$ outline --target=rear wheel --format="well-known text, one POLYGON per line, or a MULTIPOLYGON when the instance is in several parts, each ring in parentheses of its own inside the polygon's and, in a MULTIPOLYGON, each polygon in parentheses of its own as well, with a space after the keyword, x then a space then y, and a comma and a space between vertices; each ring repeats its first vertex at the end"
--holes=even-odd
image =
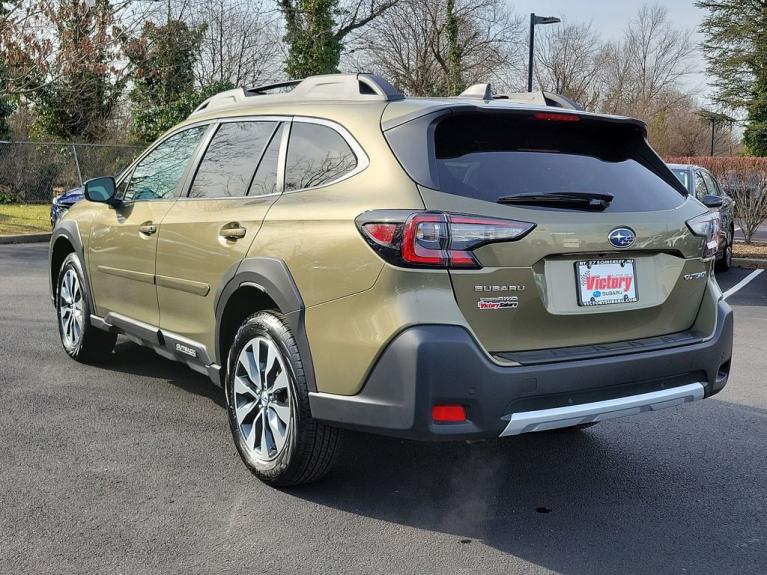
POLYGON ((311 418, 308 400, 308 392, 301 358, 292 333, 280 315, 268 312, 259 312, 249 317, 238 330, 229 355, 226 383, 229 421, 235 444, 243 461, 253 474, 266 483, 276 486, 296 485, 317 480, 329 471, 336 454, 341 432, 311 418))
POLYGON ((62 345, 69 356, 78 361, 86 363, 95 363, 104 361, 111 356, 117 336, 93 327, 90 320, 91 311, 89 306, 87 290, 81 265, 76 254, 71 252, 65 259, 60 269, 56 293, 56 304, 59 332, 62 345))

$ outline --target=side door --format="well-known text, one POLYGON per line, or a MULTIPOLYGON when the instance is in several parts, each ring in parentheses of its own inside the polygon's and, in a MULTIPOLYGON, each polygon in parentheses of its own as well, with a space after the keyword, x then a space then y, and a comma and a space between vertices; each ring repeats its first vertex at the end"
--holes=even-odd
POLYGON ((244 258, 258 232, 266 213, 282 192, 284 158, 290 119, 274 117, 220 121, 216 126, 207 149, 202 152, 187 192, 172 206, 165 217, 158 244, 156 277, 160 314, 160 325, 165 337, 174 349, 181 349, 204 363, 206 353, 211 357, 215 348, 215 297, 225 272, 244 258))
POLYGON ((181 130, 165 138, 147 152, 119 182, 122 203, 114 208, 105 205, 94 219, 89 247, 88 264, 97 312, 102 317, 112 313, 154 326, 159 324, 159 311, 155 282, 155 263, 157 243, 162 221, 176 199, 189 164, 208 126, 202 125, 181 130))

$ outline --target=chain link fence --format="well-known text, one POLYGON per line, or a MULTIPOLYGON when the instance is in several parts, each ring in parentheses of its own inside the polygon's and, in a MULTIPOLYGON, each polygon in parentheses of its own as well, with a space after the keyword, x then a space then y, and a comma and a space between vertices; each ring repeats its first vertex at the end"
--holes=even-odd
POLYGON ((121 170, 129 165, 142 149, 138 147, 115 145, 89 144, 75 144, 44 142, 8 142, 0 141, 0 199, 26 203, 48 203, 55 196, 71 188, 81 186, 83 182, 91 178, 106 175, 115 175, 121 170))

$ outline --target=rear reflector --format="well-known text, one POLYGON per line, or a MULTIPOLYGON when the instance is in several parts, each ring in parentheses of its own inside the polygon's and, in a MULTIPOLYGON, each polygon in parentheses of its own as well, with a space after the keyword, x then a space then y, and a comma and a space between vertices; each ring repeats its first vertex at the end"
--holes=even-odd
POLYGON ((436 422, 461 422, 466 421, 466 417, 465 408, 460 405, 436 405, 432 407, 432 419, 436 422))

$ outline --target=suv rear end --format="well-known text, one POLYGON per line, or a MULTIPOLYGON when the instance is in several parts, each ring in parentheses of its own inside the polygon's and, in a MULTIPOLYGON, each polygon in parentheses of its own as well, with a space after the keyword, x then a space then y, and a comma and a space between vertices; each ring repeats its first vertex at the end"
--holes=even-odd
POLYGON ((319 391, 309 395, 314 418, 404 436, 430 439, 491 437, 594 422, 605 418, 656 409, 713 395, 726 384, 731 356, 732 318, 710 270, 718 232, 716 217, 691 198, 647 143, 644 124, 634 120, 492 102, 406 100, 388 104, 380 126, 394 155, 418 187, 424 211, 374 209, 355 219, 360 234, 385 264, 376 284, 368 291, 328 306, 320 313, 324 328, 355 333, 350 348, 365 358, 366 369, 348 397, 319 391), (355 319, 363 312, 371 321, 355 319))

